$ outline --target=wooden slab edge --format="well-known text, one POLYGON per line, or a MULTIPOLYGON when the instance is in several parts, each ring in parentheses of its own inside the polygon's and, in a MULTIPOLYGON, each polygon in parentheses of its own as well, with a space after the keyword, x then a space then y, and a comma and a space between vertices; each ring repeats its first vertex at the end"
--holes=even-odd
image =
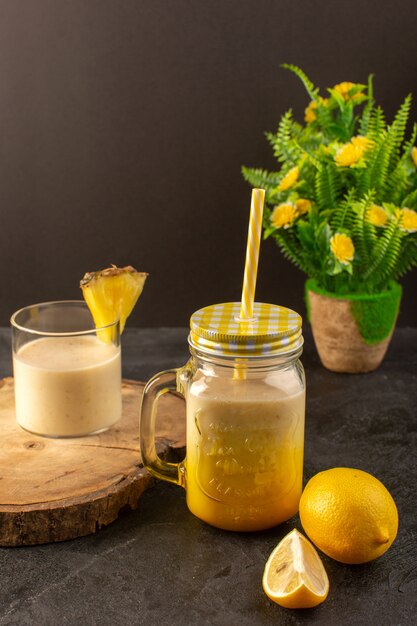
POLYGON ((24 508, 8 506, 8 511, 0 511, 0 525, 2 529, 2 536, 1 545, 5 547, 33 545, 66 540, 94 533, 101 528, 116 520, 121 510, 128 507, 132 510, 137 508, 140 497, 145 489, 149 487, 153 479, 145 468, 138 468, 136 472, 124 477, 113 485, 93 494, 89 494, 73 502, 69 499, 50 505, 24 508))
MULTIPOLYGON (((7 547, 34 545, 67 540, 92 534, 116 520, 120 512, 125 509, 136 510, 143 492, 155 481, 144 467, 138 454, 138 464, 130 469, 111 478, 111 484, 105 487, 75 498, 67 497, 51 502, 41 502, 26 505, 0 504, 0 546, 7 547)), ((168 439, 166 432, 162 437, 157 438, 157 450, 159 455, 167 460, 178 461, 184 456, 185 444, 182 436, 173 440, 168 439)), ((132 387, 143 387, 143 383, 124 379, 123 384, 132 387)), ((0 380, 0 389, 5 384, 4 380, 0 380)))

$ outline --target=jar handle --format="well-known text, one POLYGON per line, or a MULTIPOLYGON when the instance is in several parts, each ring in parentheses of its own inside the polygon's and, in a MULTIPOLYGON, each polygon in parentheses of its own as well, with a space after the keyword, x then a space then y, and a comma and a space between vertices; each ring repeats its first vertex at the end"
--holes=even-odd
POLYGON ((160 479, 183 486, 185 485, 184 468, 183 463, 174 463, 166 462, 158 456, 155 445, 155 427, 157 411, 157 404, 160 397, 164 394, 173 390, 183 394, 177 381, 182 368, 163 371, 153 376, 147 383, 144 389, 141 408, 140 427, 140 446, 141 454, 144 466, 155 476, 160 479))

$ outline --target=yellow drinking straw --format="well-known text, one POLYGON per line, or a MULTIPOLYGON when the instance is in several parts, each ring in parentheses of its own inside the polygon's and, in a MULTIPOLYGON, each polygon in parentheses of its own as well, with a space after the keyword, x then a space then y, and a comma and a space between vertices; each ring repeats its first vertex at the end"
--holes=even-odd
MULTIPOLYGON (((245 265, 241 302, 239 321, 247 323, 251 322, 253 318, 253 308, 255 296, 260 243, 262 228, 262 224, 265 190, 254 188, 252 192, 250 215, 245 265)), ((233 377, 236 380, 244 380, 246 377, 246 368, 245 361, 243 361, 235 367, 233 377)))
POLYGON ((254 188, 252 194, 246 255, 242 295, 241 299, 240 320, 251 320, 253 317, 253 309, 256 285, 259 254, 265 193, 265 189, 260 189, 254 188))

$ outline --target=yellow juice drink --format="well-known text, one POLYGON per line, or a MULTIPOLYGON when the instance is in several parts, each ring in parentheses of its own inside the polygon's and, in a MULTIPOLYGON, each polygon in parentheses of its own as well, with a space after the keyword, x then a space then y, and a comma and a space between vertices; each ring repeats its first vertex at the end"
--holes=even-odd
POLYGON ((186 476, 187 504, 192 513, 208 523, 227 530, 250 531, 272 527, 288 519, 297 512, 302 489, 304 433, 305 392, 292 383, 290 372, 287 376, 288 390, 281 388, 286 379, 281 376, 279 389, 275 386, 273 377, 262 380, 224 380, 216 377, 193 382, 187 395, 187 443, 186 476))

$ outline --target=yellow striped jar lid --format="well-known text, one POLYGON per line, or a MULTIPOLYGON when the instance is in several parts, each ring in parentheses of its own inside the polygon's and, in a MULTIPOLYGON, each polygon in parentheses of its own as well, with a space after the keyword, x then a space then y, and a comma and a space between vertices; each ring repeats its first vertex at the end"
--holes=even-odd
POLYGON ((252 320, 243 320, 239 318, 241 302, 232 302, 212 305, 200 309, 191 316, 189 342, 192 347, 219 356, 232 356, 259 357, 271 355, 289 354, 300 349, 303 345, 302 328, 302 319, 300 315, 291 309, 276 305, 261 303, 254 303, 253 316, 252 320))

